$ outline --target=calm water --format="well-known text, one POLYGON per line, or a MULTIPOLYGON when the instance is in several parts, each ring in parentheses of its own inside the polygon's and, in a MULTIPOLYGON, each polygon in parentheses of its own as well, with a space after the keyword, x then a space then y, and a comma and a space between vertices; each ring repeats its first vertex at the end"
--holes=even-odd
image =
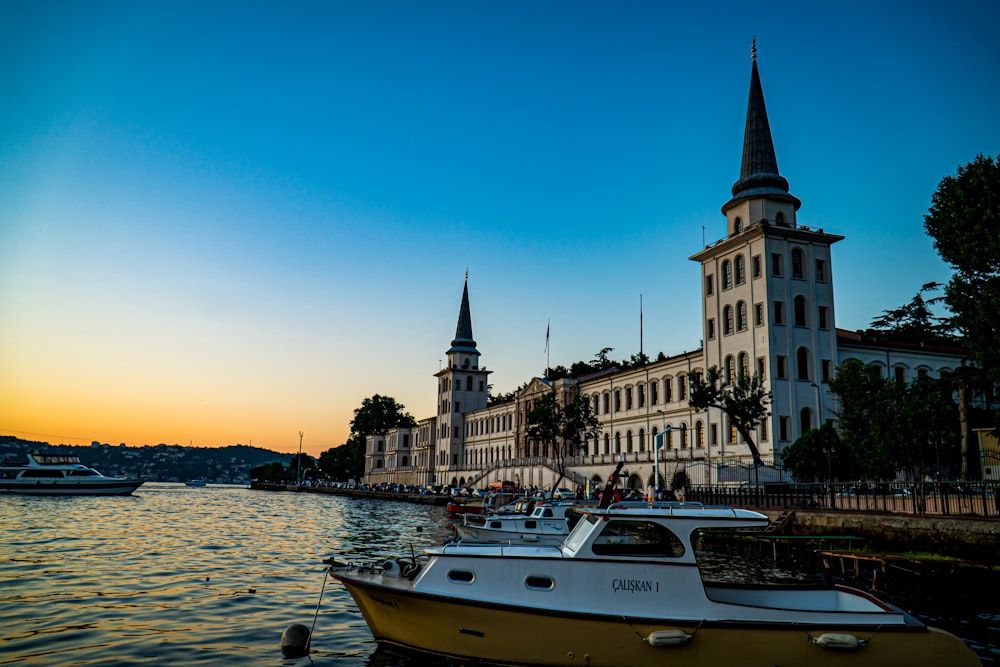
MULTIPOLYGON (((0 664, 61 665, 138 664, 383 666, 425 664, 378 648, 350 598, 339 584, 330 579, 325 589, 309 658, 284 659, 279 648, 281 632, 292 623, 312 624, 324 578, 323 559, 335 554, 342 560, 374 560, 441 542, 450 525, 443 508, 412 504, 353 499, 325 495, 257 492, 235 487, 189 488, 177 485, 146 484, 131 498, 62 498, 0 497, 0 664)), ((1000 657, 1000 616, 969 612, 968 617, 936 619, 964 637, 990 666, 1000 657)))

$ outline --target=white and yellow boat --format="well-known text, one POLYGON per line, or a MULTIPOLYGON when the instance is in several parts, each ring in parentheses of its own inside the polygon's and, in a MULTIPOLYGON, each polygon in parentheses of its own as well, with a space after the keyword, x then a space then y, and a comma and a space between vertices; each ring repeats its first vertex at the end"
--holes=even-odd
POLYGON ((331 566, 331 574, 348 589, 377 640, 423 651, 493 664, 632 667, 640 665, 774 667, 835 665, 963 667, 982 663, 958 637, 928 626, 899 609, 864 592, 841 586, 771 586, 709 583, 702 580, 691 541, 693 531, 709 528, 742 529, 766 526, 768 517, 750 510, 666 504, 580 509, 584 516, 560 546, 455 543, 426 550, 424 559, 389 560, 377 566, 331 566))

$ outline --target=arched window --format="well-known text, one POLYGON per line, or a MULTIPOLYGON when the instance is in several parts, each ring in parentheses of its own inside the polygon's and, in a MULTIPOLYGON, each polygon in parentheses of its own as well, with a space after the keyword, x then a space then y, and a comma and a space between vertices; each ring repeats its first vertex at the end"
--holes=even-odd
POLYGON ((805 433, 815 427, 813 424, 812 411, 808 408, 803 408, 800 413, 800 435, 805 433))
POLYGON ((702 421, 698 420, 695 424, 695 440, 697 449, 704 448, 705 445, 704 440, 704 430, 702 421))
POLYGON ((615 454, 621 453, 621 433, 616 431, 615 436, 615 454))
POLYGON ((645 432, 643 428, 640 428, 638 434, 638 439, 639 443, 638 450, 640 452, 645 452, 645 432))
POLYGON ((733 271, 732 264, 729 260, 725 260, 722 265, 723 283, 722 287, 724 290, 732 288, 733 284, 733 271))
POLYGON ((741 352, 738 356, 738 361, 739 375, 740 379, 749 377, 750 373, 749 368, 749 358, 747 353, 741 352))
POLYGON ((725 384, 733 384, 735 377, 735 361, 734 356, 730 355, 725 358, 725 373, 724 380, 725 384))
POLYGON ((737 285, 744 284, 746 277, 745 259, 742 255, 738 255, 735 260, 735 281, 737 285))
POLYGON ((741 217, 736 217, 734 223, 734 233, 740 233, 743 229, 743 223, 741 217))
POLYGON ((783 226, 786 224, 785 219, 783 212, 779 211, 776 215, 776 221, 778 225, 782 225, 783 226))
POLYGON ((723 308, 723 332, 725 336, 733 333, 733 307, 728 305, 723 308))
POLYGON ((799 295, 794 298, 794 322, 795 326, 807 326, 806 303, 805 296, 799 295))
POLYGON ((630 454, 633 450, 633 435, 630 429, 626 433, 626 452, 630 454))
POLYGON ((686 449, 688 446, 688 434, 686 422, 685 424, 681 424, 680 431, 681 429, 680 446, 681 449, 686 449))
POLYGON ((800 248, 794 248, 791 253, 792 265, 792 277, 799 279, 803 278, 803 254, 800 248))
POLYGON ((801 380, 806 380, 810 379, 809 358, 808 348, 802 347, 797 350, 796 358, 797 366, 797 378, 801 380))
POLYGON ((604 454, 610 454, 610 438, 609 434, 604 434, 604 454))
POLYGON ((738 331, 745 331, 748 326, 748 320, 747 307, 745 301, 740 301, 737 303, 736 322, 736 327, 738 331))

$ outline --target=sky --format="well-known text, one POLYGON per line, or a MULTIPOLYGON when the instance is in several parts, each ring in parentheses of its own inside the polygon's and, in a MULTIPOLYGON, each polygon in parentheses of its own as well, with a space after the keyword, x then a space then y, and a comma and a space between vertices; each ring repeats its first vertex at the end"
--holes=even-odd
POLYGON ((802 204, 797 222, 847 237, 832 248, 837 327, 853 330, 910 301, 924 283, 950 277, 922 225, 939 180, 981 155, 1000 154, 1000 2, 837 2, 499 1, 141 2, 6 0, 0 10, 0 433, 53 443, 222 446, 240 443, 286 452, 318 453, 346 442, 353 411, 374 393, 395 397, 417 420, 435 415, 435 379, 455 330, 466 270, 475 337, 495 393, 508 392, 544 371, 547 326, 552 366, 593 359, 606 346, 615 360, 637 353, 674 355, 700 347, 700 267, 688 257, 726 234, 722 208, 739 173, 754 38, 779 169, 802 204))

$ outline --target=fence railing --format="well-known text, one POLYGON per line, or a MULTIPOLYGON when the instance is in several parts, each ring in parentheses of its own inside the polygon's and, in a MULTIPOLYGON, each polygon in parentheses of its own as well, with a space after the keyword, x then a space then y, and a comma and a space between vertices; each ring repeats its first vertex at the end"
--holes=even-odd
POLYGON ((1000 482, 894 482, 890 483, 854 482, 821 484, 779 483, 747 484, 739 487, 696 485, 685 490, 685 499, 705 503, 771 509, 825 509, 841 511, 881 512, 906 514, 1000 518, 1000 482))

